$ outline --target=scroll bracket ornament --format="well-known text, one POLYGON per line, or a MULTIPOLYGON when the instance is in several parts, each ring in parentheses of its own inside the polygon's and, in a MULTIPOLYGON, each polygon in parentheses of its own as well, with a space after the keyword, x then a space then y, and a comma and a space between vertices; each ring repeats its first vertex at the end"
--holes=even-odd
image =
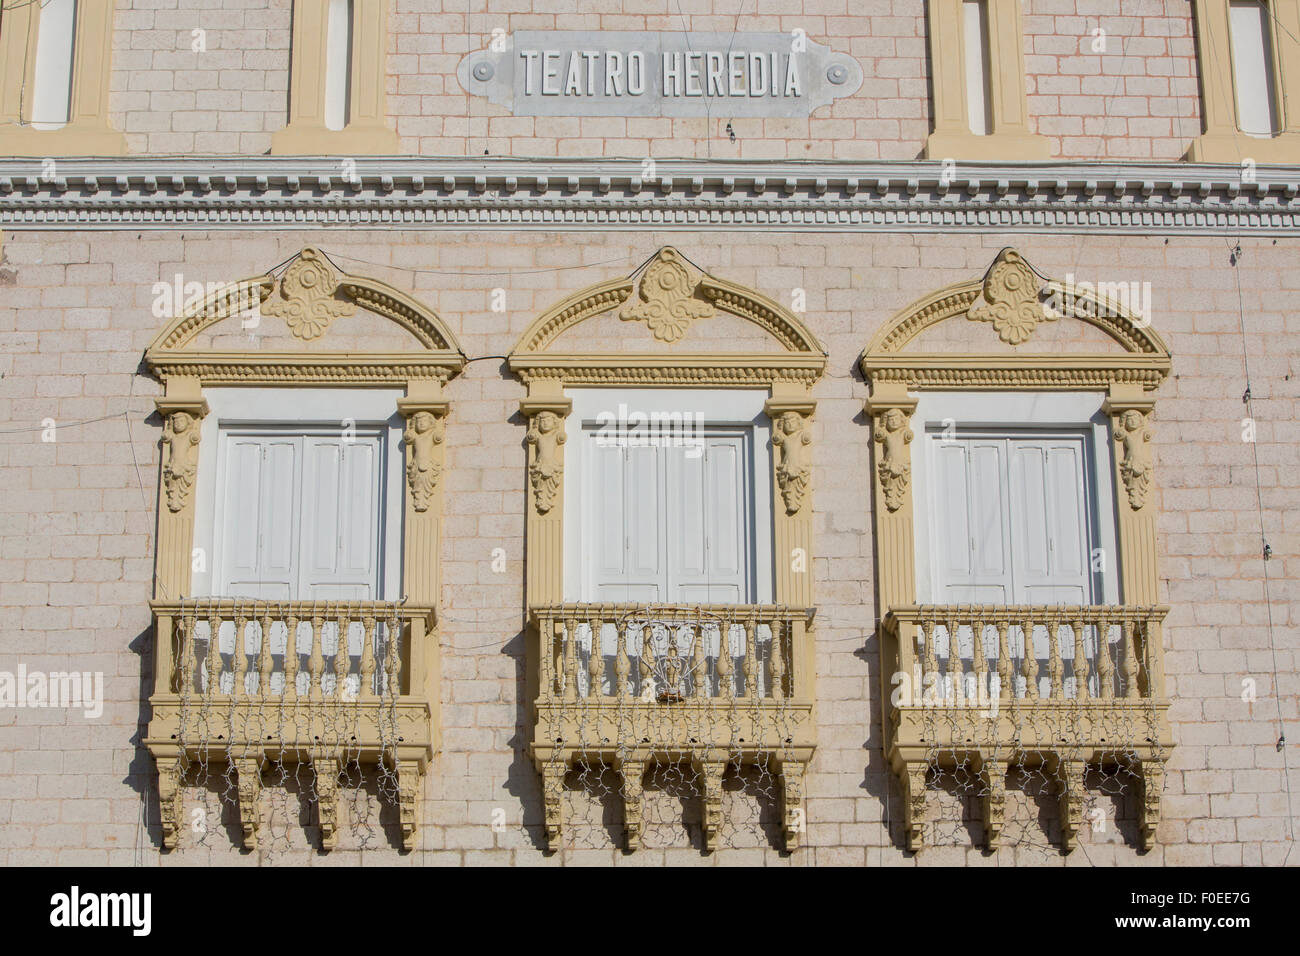
POLYGON ((283 318, 294 336, 305 341, 312 341, 323 335, 338 317, 355 315, 356 307, 352 301, 338 297, 340 283, 338 275, 321 253, 313 247, 306 247, 290 265, 276 283, 276 287, 261 304, 261 311, 266 316, 283 318))
POLYGON ((570 403, 522 403, 524 413, 530 418, 526 441, 530 450, 529 477, 536 513, 546 515, 552 510, 562 489, 564 468, 563 459, 563 447, 566 441, 565 420, 570 407, 570 403))
POLYGON ((1055 321, 1059 316, 1045 306, 1040 294, 1042 284, 1037 274, 1017 251, 1006 249, 998 255, 985 278, 980 294, 967 311, 969 321, 990 321, 1002 341, 1014 346, 1026 341, 1041 321, 1055 321))
POLYGON ((797 515, 805 504, 811 484, 811 421, 815 405, 811 401, 795 402, 769 400, 765 406, 765 411, 773 421, 772 443, 777 452, 776 478, 787 515, 797 515))
POLYGON ((716 310, 711 303, 695 297, 697 283, 692 282, 691 275, 680 254, 668 246, 660 251, 642 274, 638 287, 638 301, 625 306, 619 314, 622 321, 645 321, 656 340, 672 344, 682 339, 694 321, 714 316, 716 310))
POLYGON ((446 419, 449 405, 446 401, 422 402, 400 400, 398 404, 399 412, 406 418, 407 424, 403 434, 403 440, 407 450, 406 471, 409 492, 414 510, 419 513, 425 513, 429 508, 444 466, 446 419))
POLYGON ((191 499, 198 469, 201 422, 208 412, 208 405, 204 399, 182 400, 157 399, 156 405, 164 421, 162 444, 162 474, 168 511, 178 513, 184 510, 191 499))

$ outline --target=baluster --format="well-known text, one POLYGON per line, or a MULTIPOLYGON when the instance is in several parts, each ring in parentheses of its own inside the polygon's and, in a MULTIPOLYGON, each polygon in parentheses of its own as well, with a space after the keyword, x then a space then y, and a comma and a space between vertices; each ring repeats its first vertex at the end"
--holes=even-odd
POLYGON ((955 615, 948 618, 946 624, 948 639, 948 674, 952 692, 944 696, 951 699, 956 706, 962 706, 964 699, 964 668, 960 652, 958 636, 960 627, 959 619, 955 615))
POLYGON ((284 695, 291 699, 297 698, 297 678, 299 670, 299 659, 297 649, 297 638, 299 619, 295 611, 291 610, 286 619, 286 642, 284 656, 284 695))
POLYGON ((752 618, 748 618, 743 624, 745 636, 745 658, 743 664, 744 696, 754 699, 761 696, 757 687, 758 679, 758 668, 756 630, 756 621, 752 618))
POLYGON ((560 621, 546 615, 539 617, 538 626, 540 674, 539 685, 539 693, 541 697, 550 699, 556 692, 555 679, 554 652, 557 628, 560 621))
POLYGON ((374 685, 374 676, 376 668, 376 663, 374 651, 374 636, 376 628, 376 619, 373 613, 366 613, 363 619, 363 627, 364 631, 359 668, 360 684, 360 696, 365 699, 371 699, 375 698, 374 685))
POLYGON ((1039 667, 1034 648, 1033 636, 1034 624, 1032 619, 1027 612, 1021 622, 1023 645, 1022 674, 1025 680, 1025 698, 1035 700, 1039 699, 1039 689, 1038 685, 1039 667))
POLYGON ((987 691, 987 677, 988 671, 987 660, 984 650, 984 630, 985 624, 982 606, 976 614, 972 621, 973 667, 976 682, 975 691, 975 700, 979 701, 984 698, 987 691))
POLYGON ((245 612, 237 607, 234 616, 234 637, 232 651, 232 665, 233 671, 232 696, 239 696, 246 693, 245 681, 247 672, 246 635, 245 631, 248 621, 248 617, 245 612))
POLYGON ((350 625, 350 617, 345 607, 338 610, 336 622, 337 632, 336 651, 334 665, 335 682, 333 695, 335 699, 343 699, 347 692, 347 679, 350 668, 348 641, 350 625))
POLYGON ((641 650, 639 660, 640 686, 642 698, 653 699, 654 691, 654 661, 653 638, 653 624, 647 623, 642 626, 641 631, 642 635, 641 650))
POLYGON ((1099 695, 1101 699, 1112 699, 1114 695, 1114 679, 1113 666, 1110 654, 1110 629, 1113 623, 1109 617, 1103 617, 1095 624, 1098 644, 1097 659, 1097 665, 1099 684, 1099 695))
POLYGON ((603 616, 597 615, 589 620, 590 636, 591 641, 588 665, 589 688, 588 697, 598 697, 604 693, 602 688, 605 670, 602 641, 603 633, 603 616))
POLYGON ((785 656, 783 652, 783 632, 794 633, 789 626, 782 628, 782 622, 774 618, 770 623, 771 641, 770 678, 771 691, 770 696, 774 699, 780 700, 784 698, 784 680, 786 669, 785 656))
POLYGON ((1128 699, 1138 698, 1137 674, 1138 669, 1135 645, 1136 637, 1136 631, 1133 620, 1126 617, 1122 623, 1123 645, 1123 664, 1124 696, 1128 699))
POLYGON ((1074 673, 1076 685, 1076 700, 1089 700, 1091 695, 1088 683, 1090 668, 1086 655, 1084 623, 1082 619, 1076 618, 1072 623, 1075 653, 1074 664, 1074 673))
POLYGON ((940 694, 940 682, 942 678, 939 672, 937 652, 937 623, 933 618, 921 625, 923 642, 924 668, 923 681, 928 681, 936 698, 940 696, 946 697, 946 694, 940 694))
POLYGON ((222 621, 220 613, 215 607, 210 611, 208 619, 209 627, 209 643, 207 663, 207 695, 211 696, 220 692, 219 681, 221 670, 221 658, 219 646, 219 634, 222 621))
MULTIPOLYGON (((925 698, 924 688, 930 675, 935 673, 935 665, 932 645, 933 625, 924 619, 919 618, 916 624, 916 634, 912 639, 921 641, 920 653, 915 656, 916 677, 910 699, 905 700, 905 704, 930 703, 925 698)), ((903 622, 899 626, 901 644, 901 633, 906 626, 903 622)))
POLYGON ((577 697, 577 670, 576 647, 577 622, 575 618, 569 616, 565 621, 565 637, 563 663, 563 675, 562 686, 564 699, 568 701, 575 701, 577 697))
POLYGON ((1002 700, 1007 700, 1014 696, 1013 673, 1009 643, 1010 621, 1003 618, 996 623, 998 634, 998 653, 997 670, 1000 685, 998 697, 1002 700))
POLYGON ((693 696, 701 699, 709 697, 707 684, 708 680, 705 650, 706 633, 702 618, 694 628, 695 636, 692 659, 693 696))
POLYGON ((181 643, 179 692, 185 697, 192 693, 194 685, 195 655, 195 634, 197 619, 193 613, 189 614, 182 613, 180 621, 180 639, 181 643))
POLYGON ((1063 699, 1063 661, 1060 649, 1060 617, 1048 616, 1048 624, 1050 695, 1051 699, 1063 699))
POLYGON ((731 679, 733 671, 733 662, 730 646, 731 625, 729 623, 719 628, 719 647, 716 668, 719 686, 719 696, 729 699, 735 698, 735 688, 731 679))
POLYGON ((387 690, 391 697, 395 698, 401 694, 401 688, 402 668, 401 663, 401 646, 404 623, 398 616, 395 607, 389 625, 389 638, 386 658, 387 670, 387 690))
POLYGON ((269 697, 271 692, 271 680, 273 672, 273 662, 271 642, 271 633, 273 625, 270 606, 266 605, 260 620, 261 635, 260 650, 258 664, 259 677, 258 684, 258 692, 264 698, 269 697))
POLYGON ((313 700, 320 700, 322 696, 322 679, 324 667, 324 659, 322 645, 322 635, 324 619, 320 614, 314 613, 311 619, 311 650, 308 660, 309 684, 309 697, 313 700))
POLYGON ((630 659, 627 652, 626 640, 627 636, 624 630, 620 628, 621 621, 615 620, 614 624, 617 650, 615 660, 616 696, 621 699, 627 698, 628 681, 630 670, 630 659))

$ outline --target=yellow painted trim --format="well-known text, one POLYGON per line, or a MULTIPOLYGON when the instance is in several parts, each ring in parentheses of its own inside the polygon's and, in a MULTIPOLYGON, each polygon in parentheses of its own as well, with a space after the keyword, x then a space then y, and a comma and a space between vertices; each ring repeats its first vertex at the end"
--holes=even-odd
POLYGON ((288 125, 272 134, 271 154, 284 155, 390 155, 399 152, 397 132, 387 125, 386 105, 388 0, 354 0, 351 68, 347 125, 341 130, 329 130, 325 124, 325 73, 328 37, 328 0, 294 0, 291 56, 288 125))
POLYGON ((1006 160, 1045 161, 1051 158, 1050 139, 1031 131, 1028 120, 1027 86, 1023 52, 1023 30, 1020 0, 986 0, 988 22, 991 113, 991 133, 977 136, 969 127, 965 66, 966 56, 962 0, 931 0, 927 4, 927 28, 932 74, 934 127, 926 142, 923 158, 980 161, 1006 160))
POLYGON ((1279 129, 1272 138, 1250 136, 1239 131, 1236 104, 1236 80, 1232 62, 1229 9, 1229 0, 1194 0, 1197 60, 1200 73, 1203 132, 1189 147, 1186 159, 1193 162, 1240 164, 1248 160, 1261 164, 1300 164, 1300 0, 1263 0, 1271 14, 1270 33, 1279 129))
MULTIPOLYGON (((984 801, 986 841, 995 848, 1002 828, 1002 779, 1008 761, 1039 761, 1053 768, 1061 783, 1063 849, 1068 852, 1075 844, 1086 763, 1098 761, 1123 762, 1143 780, 1141 842, 1145 850, 1154 845, 1164 763, 1173 745, 1165 695, 1161 623, 1167 608, 1157 606, 1155 483, 1150 447, 1154 392, 1172 368, 1169 348, 1146 320, 1117 303, 1058 280, 1042 281, 1018 252, 1004 248, 983 278, 960 282, 916 299, 877 331, 858 362, 872 393, 864 408, 872 421, 874 510, 881 666, 879 688, 886 755, 903 789, 907 848, 921 849, 927 769, 934 760, 965 761, 983 776, 991 797, 984 801), (912 418, 920 389, 1105 390, 1116 443, 1115 482, 1122 606, 1114 608, 916 606, 914 508, 911 468, 912 418), (1008 697, 1003 681, 1002 719, 988 720, 981 709, 959 699, 954 704, 894 702, 898 682, 935 669, 933 627, 984 624, 1000 626, 1005 646, 1007 627, 1079 621, 1123 622, 1126 655, 1123 698, 1068 699, 1059 691, 1060 659, 1052 660, 1053 699, 1008 697), (1016 345, 1012 353, 911 353, 906 348, 925 330, 947 320, 987 323, 988 335, 1016 345), (1079 321, 1098 327, 1123 348, 1123 353, 1027 353, 1019 350, 1042 322, 1079 321), (1115 741, 1118 726, 1136 726, 1137 741, 1115 741), (926 662, 916 659, 917 636, 929 648, 926 662)), ((973 658, 977 682, 989 676, 983 650, 973 658)), ((1005 650, 999 650, 998 665, 1009 667, 1005 650)))
POLYGON ((0 153, 15 156, 117 156, 126 154, 125 135, 109 126, 109 112, 114 6, 113 0, 79 0, 77 7, 68 123, 59 129, 41 130, 29 126, 39 25, 38 5, 6 0, 0 14, 0 153))
MULTIPOLYGON (((463 368, 466 359, 453 334, 436 312, 384 281, 338 272, 320 251, 308 246, 280 272, 241 279, 215 290, 163 326, 146 352, 145 361, 166 386, 156 405, 164 421, 162 466, 160 470, 155 588, 155 689, 150 699, 153 715, 145 741, 158 764, 165 847, 174 847, 183 827, 181 787, 185 765, 197 755, 236 762, 244 845, 257 847, 259 768, 266 760, 296 759, 316 767, 322 847, 332 848, 337 821, 335 750, 325 743, 349 708, 359 721, 351 741, 337 746, 369 763, 395 759, 403 848, 414 849, 425 769, 440 745, 440 667, 437 611, 440 595, 446 423, 450 410, 441 386, 463 368), (406 476, 403 507, 404 692, 387 704, 363 692, 360 703, 268 692, 262 696, 214 694, 209 706, 224 716, 216 722, 187 722, 176 676, 179 662, 172 643, 186 640, 185 614, 193 626, 196 605, 181 603, 191 589, 196 485, 205 478, 198 469, 199 421, 209 412, 203 389, 217 385, 368 386, 406 387, 394 410, 405 418, 406 476), (222 320, 256 307, 267 320, 282 318, 294 334, 309 341, 327 335, 333 319, 354 312, 358 305, 404 328, 414 339, 411 349, 398 352, 235 352, 195 347, 199 334, 222 320), (306 720, 290 738, 235 740, 213 735, 219 730, 286 707, 306 720), (405 741, 394 749, 391 738, 396 729, 405 741)), ((228 620, 279 620, 286 615, 324 617, 332 612, 371 622, 387 612, 388 602, 230 602, 220 608, 207 601, 204 611, 228 620)))
POLYGON ((695 760, 704 779, 705 842, 710 847, 720 813, 719 780, 734 747, 727 709, 736 704, 721 697, 692 700, 690 708, 651 700, 637 703, 666 735, 628 749, 608 748, 601 722, 588 719, 588 711, 612 712, 613 702, 555 692, 554 656, 577 621, 585 623, 615 613, 613 605, 560 605, 563 595, 566 419, 573 405, 565 389, 579 386, 769 388, 765 411, 773 419, 772 496, 775 603, 772 608, 730 607, 723 612, 765 620, 778 610, 789 618, 790 699, 762 702, 746 715, 756 728, 741 747, 741 761, 770 758, 782 788, 784 847, 797 848, 802 830, 803 779, 815 747, 815 659, 812 626, 813 572, 812 528, 813 386, 825 369, 827 357, 818 340, 799 318, 762 293, 697 271, 675 248, 662 247, 639 274, 605 280, 564 298, 534 320, 509 356, 508 366, 530 389, 519 408, 527 420, 526 597, 529 613, 527 687, 535 727, 530 751, 543 780, 546 827, 551 849, 557 849, 563 833, 563 774, 575 759, 603 759, 622 775, 629 850, 639 843, 641 774, 652 758, 695 760), (658 352, 550 352, 562 334, 589 319, 612 311, 673 348, 658 352), (678 350, 697 322, 705 323, 721 311, 756 325, 783 347, 776 353, 703 353, 678 350))

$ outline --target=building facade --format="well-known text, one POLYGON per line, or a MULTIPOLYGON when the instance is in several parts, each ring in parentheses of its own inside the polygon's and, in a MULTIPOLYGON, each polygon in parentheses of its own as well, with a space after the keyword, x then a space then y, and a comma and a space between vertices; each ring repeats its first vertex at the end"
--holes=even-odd
POLYGON ((433 0, 77 0, 7 3, 0 10, 0 468, 0 861, 11 864, 216 865, 1277 865, 1287 861, 1296 819, 1300 326, 1289 306, 1300 230, 1300 4, 1295 0, 900 0, 781 3, 488 2, 471 12, 433 0))

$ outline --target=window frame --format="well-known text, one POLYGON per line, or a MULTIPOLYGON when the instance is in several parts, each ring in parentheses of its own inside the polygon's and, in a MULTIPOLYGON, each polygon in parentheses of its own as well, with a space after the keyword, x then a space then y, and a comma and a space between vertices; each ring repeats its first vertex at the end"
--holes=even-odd
POLYGON ((109 110, 114 13, 114 0, 78 0, 76 5, 67 122, 55 129, 41 129, 32 125, 31 112, 36 84, 36 67, 41 7, 35 3, 9 6, 0 11, 0 154, 15 156, 119 156, 127 153, 125 135, 110 126, 109 110))
POLYGON ((1300 37, 1300 0, 1261 0, 1270 15, 1270 35, 1273 93, 1279 131, 1269 138, 1241 132, 1236 99, 1236 72, 1232 57, 1230 0, 1194 0, 1196 56, 1200 79, 1202 132, 1190 145, 1185 158, 1192 162, 1243 164, 1247 163, 1300 164, 1300 108, 1287 109, 1287 103, 1300 103, 1300 42, 1293 38, 1300 37))

